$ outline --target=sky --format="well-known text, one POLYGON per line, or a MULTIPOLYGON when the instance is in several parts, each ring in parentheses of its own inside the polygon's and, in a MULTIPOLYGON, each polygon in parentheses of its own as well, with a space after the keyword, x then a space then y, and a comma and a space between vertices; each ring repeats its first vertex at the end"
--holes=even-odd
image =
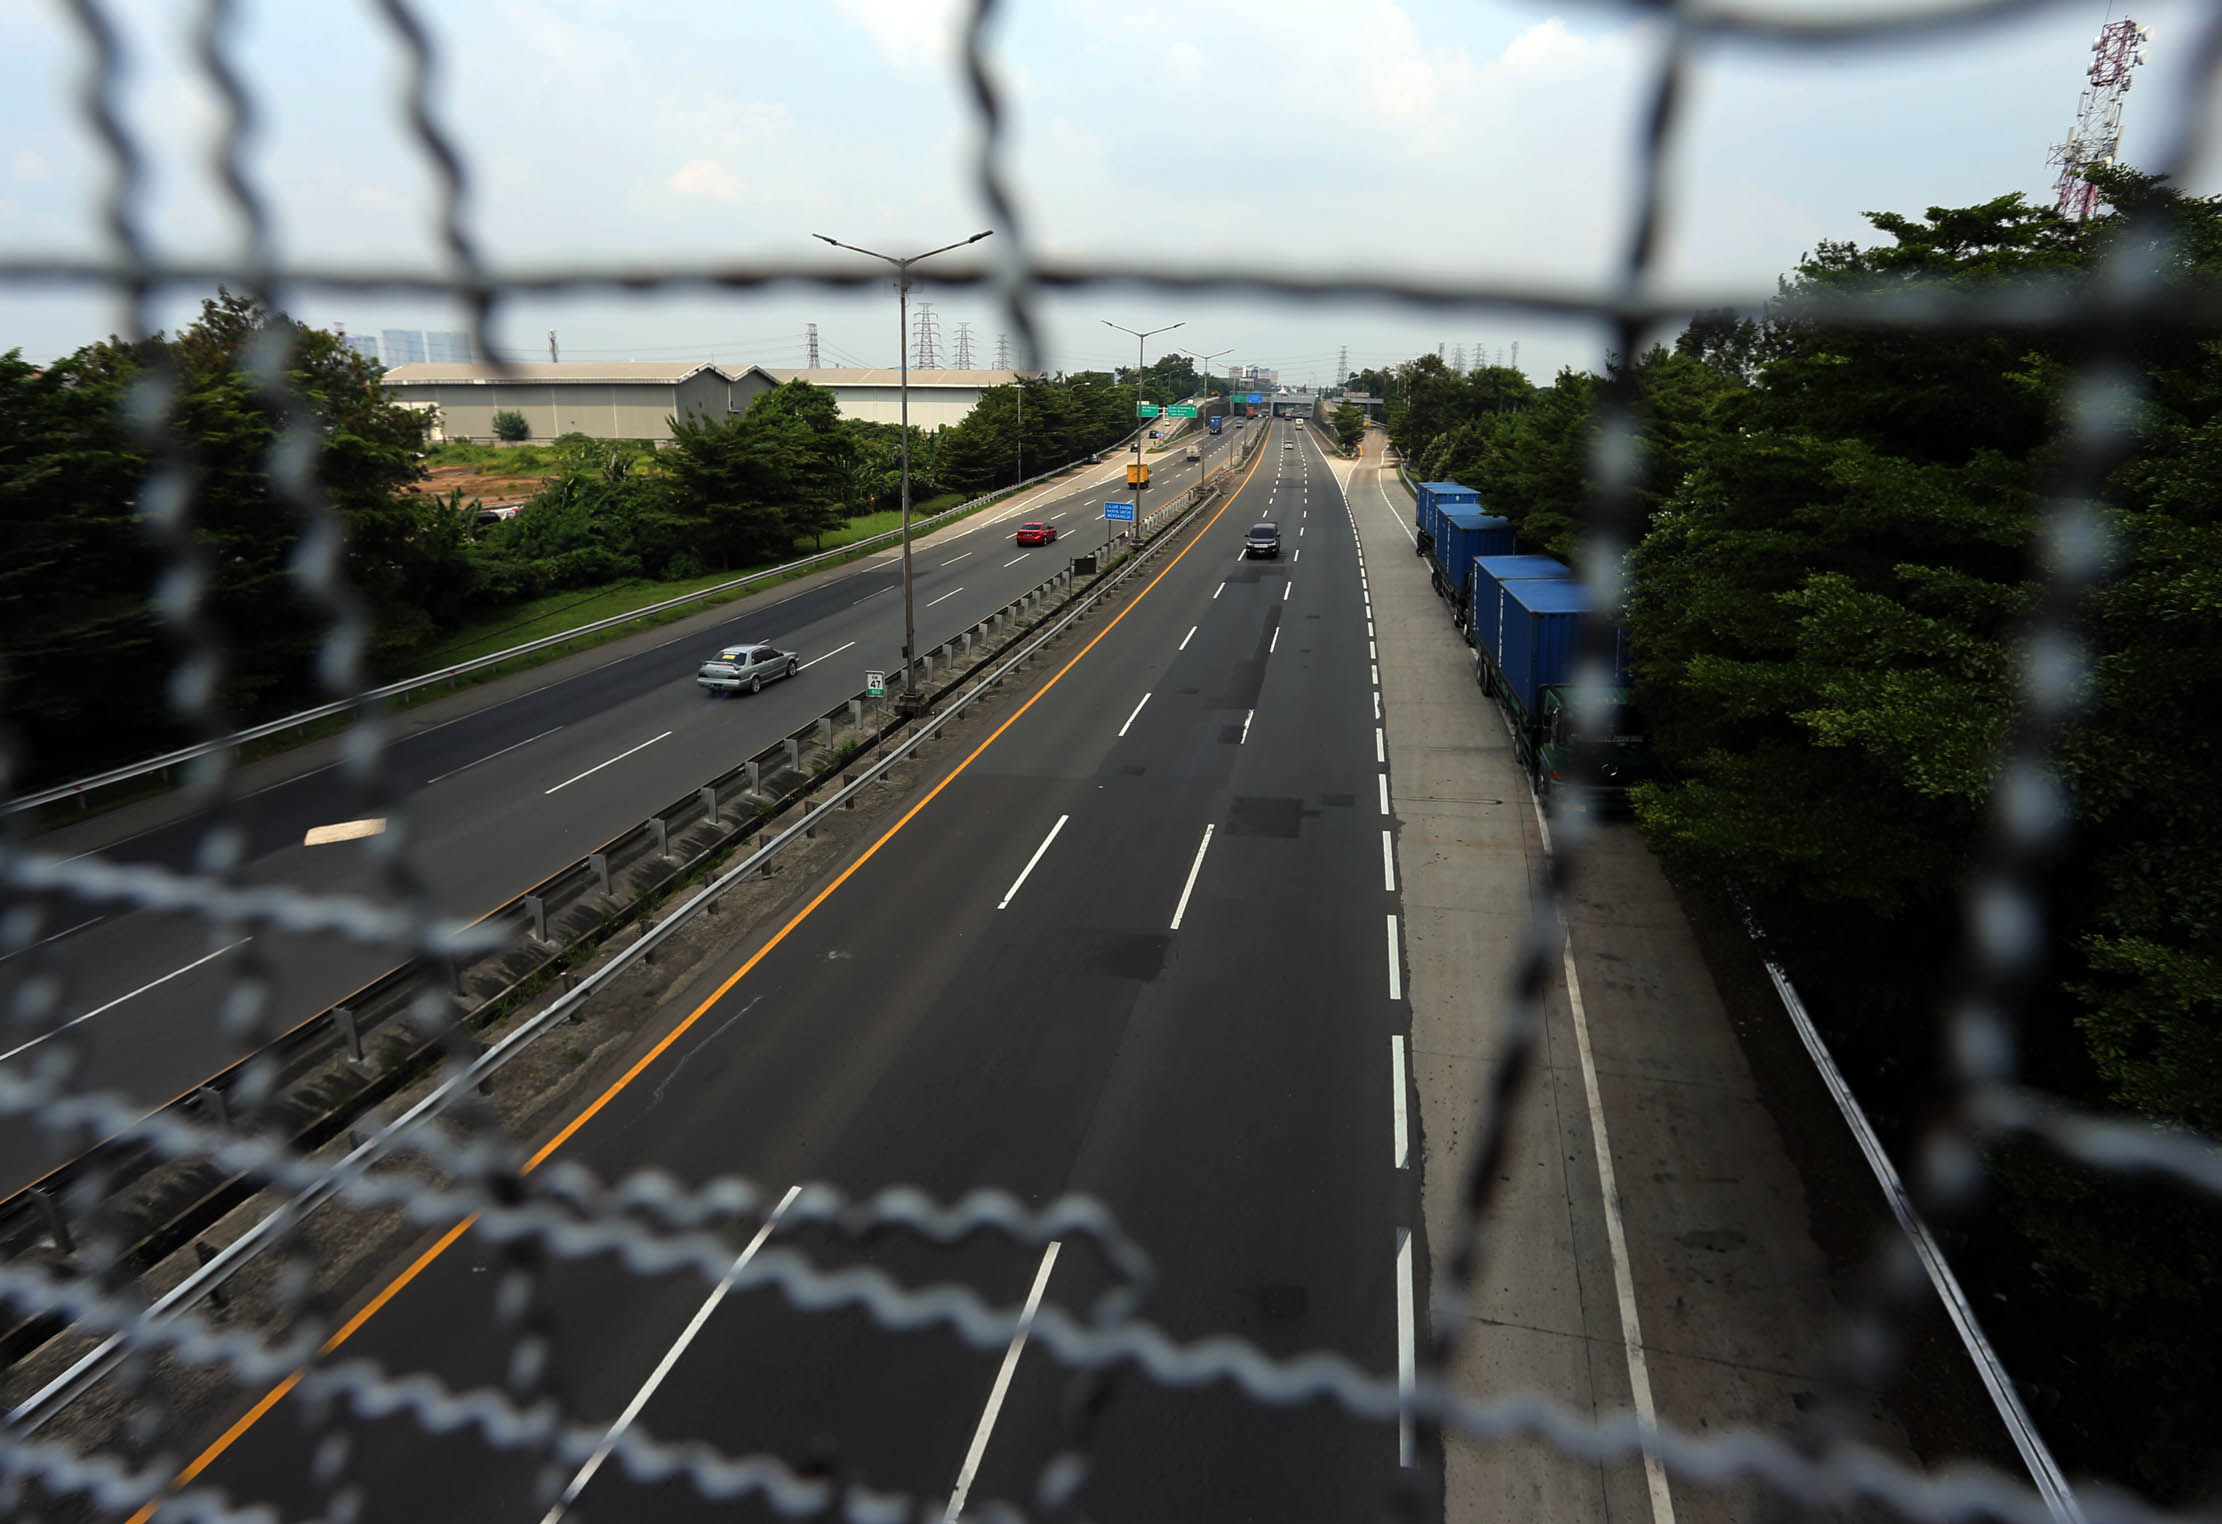
MULTIPOLYGON (((1042 255, 1176 269, 1202 263, 1386 279, 1604 291, 1625 257, 1647 84, 1667 37, 1658 20, 1615 5, 1469 0, 1004 1, 989 56, 1008 101, 1006 170, 1021 226, 999 225, 975 183, 979 130, 960 63, 962 0, 540 0, 445 0, 419 8, 438 55, 431 106, 465 161, 468 234, 495 271, 861 259, 814 243, 812 233, 904 255, 995 229, 982 256, 1025 242, 1042 255)), ((1862 212, 1973 204, 2012 191, 2050 200, 2049 146, 2066 137, 2106 3, 2077 0, 1919 43, 1800 49, 1701 42, 1670 153, 1658 280, 1675 295, 1763 297, 1819 240, 1867 237, 1862 212)), ((406 124, 406 56, 368 0, 240 0, 225 46, 255 112, 243 163, 285 267, 442 271, 438 179, 406 124)), ((1183 325, 1149 343, 1276 368, 1293 385, 1438 349, 1449 359, 1511 358, 1536 379, 1603 360, 1601 328, 1501 306, 1434 307, 1102 287, 1042 299, 1042 365, 1056 371, 1132 363, 1135 341, 1110 329, 1183 325)), ((891 282, 855 288, 515 297, 496 308, 495 343, 517 359, 545 359, 551 328, 565 360, 681 359, 800 367, 811 322, 826 365, 894 365, 898 324, 891 282)), ((57 0, 0 3, 0 261, 103 255, 112 171, 76 104, 90 54, 57 0)), ((227 111, 197 60, 198 0, 107 0, 126 58, 120 111, 148 157, 139 224, 162 257, 222 262, 245 248, 246 225, 214 166, 227 111)), ((48 360, 127 324, 115 292, 0 276, 0 347, 48 360)), ((2125 158, 2158 147, 2185 97, 2199 0, 2141 0, 2127 12, 2154 32, 2125 113, 2125 158)), ((295 317, 355 333, 464 326, 445 297, 302 288, 283 294, 295 317)), ((945 366, 968 324, 975 365, 991 365, 1011 324, 990 291, 936 286, 926 263, 912 299, 932 303, 945 366)), ((1873 12, 1901 0, 1740 0, 1740 9, 1795 16, 1873 12)), ((176 287, 154 305, 156 327, 187 320, 206 289, 176 287)), ((2222 192, 2211 151, 2190 188, 2222 192)))

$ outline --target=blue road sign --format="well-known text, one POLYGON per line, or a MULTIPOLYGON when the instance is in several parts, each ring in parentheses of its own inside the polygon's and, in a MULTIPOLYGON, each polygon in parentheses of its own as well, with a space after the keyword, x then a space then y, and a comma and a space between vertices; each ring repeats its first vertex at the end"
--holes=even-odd
POLYGON ((1105 516, 1107 520, 1121 522, 1133 522, 1135 518, 1135 505, 1130 502, 1105 502, 1105 516))

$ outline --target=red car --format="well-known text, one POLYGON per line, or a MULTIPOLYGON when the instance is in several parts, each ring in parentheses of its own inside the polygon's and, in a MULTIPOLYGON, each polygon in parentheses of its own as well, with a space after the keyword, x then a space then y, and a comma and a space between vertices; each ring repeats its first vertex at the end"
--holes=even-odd
POLYGON ((1016 544, 1021 546, 1040 545, 1047 545, 1055 540, 1057 533, 1055 526, 1042 522, 1029 522, 1020 525, 1016 532, 1016 544))

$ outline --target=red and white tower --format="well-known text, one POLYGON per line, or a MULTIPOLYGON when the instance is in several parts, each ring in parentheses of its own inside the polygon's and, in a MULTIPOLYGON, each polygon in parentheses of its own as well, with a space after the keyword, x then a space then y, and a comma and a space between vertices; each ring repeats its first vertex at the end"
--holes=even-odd
POLYGON ((2082 177, 2087 165, 2114 163, 2121 144, 2123 108, 2135 68, 2146 61, 2145 45, 2151 30, 2126 18, 2106 24, 2093 44, 2088 87, 2081 93, 2075 125, 2066 142, 2053 148, 2047 161, 2061 167, 2056 184, 2057 210, 2076 221, 2086 220, 2098 209, 2099 191, 2082 177))

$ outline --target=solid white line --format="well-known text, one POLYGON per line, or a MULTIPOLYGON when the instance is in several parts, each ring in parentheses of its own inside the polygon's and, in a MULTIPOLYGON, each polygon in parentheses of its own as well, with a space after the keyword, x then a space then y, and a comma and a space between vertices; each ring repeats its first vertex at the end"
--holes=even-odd
POLYGON ((1131 725, 1151 696, 1150 692, 1146 692, 1117 732, 1118 737, 1123 738, 1131 725))
POLYGON ((1172 918, 1170 929, 1175 931, 1179 929, 1215 827, 1207 825, 1187 879, 1172 918))
POLYGON ((1225 588, 1227 584, 1223 581, 1213 595, 1213 599, 1215 602, 1225 588))
POLYGON ((1389 997, 1393 1002, 1402 998, 1400 954, 1397 936, 1397 917, 1391 913, 1387 918, 1387 942, 1389 958, 1389 997))
POLYGON ((1293 578, 1284 587, 1284 601, 1288 601, 1293 589, 1293 578))
POLYGON ((975 552, 967 551, 958 556, 940 564, 944 568, 955 564, 959 561, 968 557, 975 552))
POLYGON ((1562 962, 1590 1120, 1633 1401, 1643 1442, 1645 1469, 1654 1524, 1673 1524, 1674 1515, 1670 1489, 1656 1449, 1657 1414, 1651 1389, 1608 1134, 1583 1001, 1568 936, 1562 943, 1562 962))
POLYGON ((632 755, 637 752, 666 738, 674 732, 667 731, 593 767, 544 791, 544 795, 549 795, 632 755))
POLYGON ((0 1062, 4 1062, 68 1030, 169 981, 185 974, 242 945, 253 938, 241 938, 149 982, 96 1008, 71 1019, 39 1036, 0 1053, 0 1062))
POLYGON ((957 595, 965 590, 961 586, 921 606, 928 608, 957 595))
POLYGON ((629 1427, 726 1295, 740 1272, 770 1236, 784 1211, 800 1192, 800 1185, 792 1186, 720 1280, 680 1334, 557 1501, 543 1517, 542 1524, 554 1524, 577 1499, 611 1452, 624 1431, 629 1427))
POLYGON ((565 726, 560 725, 501 749, 427 781, 424 786, 428 787, 487 761, 492 760, 554 733, 565 726))
POLYGON ((1247 736, 1256 712, 1252 709, 1247 711, 1238 745, 1246 744, 1247 736))
POLYGON ((1397 1230, 1397 1275, 1396 1280, 1399 1396, 1402 1407, 1399 1417, 1399 1464, 1408 1469, 1415 1464, 1415 1443, 1409 1405, 1416 1383, 1416 1353, 1411 1236, 1409 1230, 1401 1227, 1397 1230))
POLYGON ((1377 764, 1385 765, 1385 730, 1377 724, 1376 729, 1376 756, 1377 764))
POLYGON ((800 664, 797 670, 805 670, 818 662, 852 648, 857 642, 853 640, 800 664))
POLYGON ((1387 773, 1378 774, 1380 801, 1380 811, 1383 816, 1390 815, 1390 805, 1387 773))
POLYGON ((1028 553, 1024 553, 1003 564, 1002 570, 1017 564, 1027 558, 1028 553))
POLYGON ((1396 893, 1396 881, 1392 831, 1385 829, 1381 832, 1382 846, 1382 860, 1385 891, 1392 894, 1396 893))
POLYGON ((1276 626, 1271 640, 1269 644, 1269 655, 1277 651, 1277 645, 1280 628, 1276 626))
POLYGON ((1394 1167, 1401 1170, 1408 1167, 1407 1086, 1405 1040, 1403 1034, 1392 1034, 1393 1123, 1394 1127, 1394 1167))
POLYGON ((5 954, 0 954, 0 962, 46 945, 106 919, 106 914, 93 916, 47 936, 27 946, 5 954))
POLYGON ((1177 650, 1184 650, 1197 631, 1200 626, 1192 626, 1190 631, 1185 635, 1177 650))
POLYGON ((1006 908, 1013 901, 1030 874, 1046 852, 1069 818, 1069 815, 1061 815, 1026 864, 998 905, 998 909, 1006 908))
POLYGON ((958 1518, 981 1461, 996 1418, 1004 1400, 1023 1346, 1028 1336, 1060 1247, 1060 1241, 1052 1241, 1048 1245, 1010 1344, 944 1514, 945 1524, 958 1518))

